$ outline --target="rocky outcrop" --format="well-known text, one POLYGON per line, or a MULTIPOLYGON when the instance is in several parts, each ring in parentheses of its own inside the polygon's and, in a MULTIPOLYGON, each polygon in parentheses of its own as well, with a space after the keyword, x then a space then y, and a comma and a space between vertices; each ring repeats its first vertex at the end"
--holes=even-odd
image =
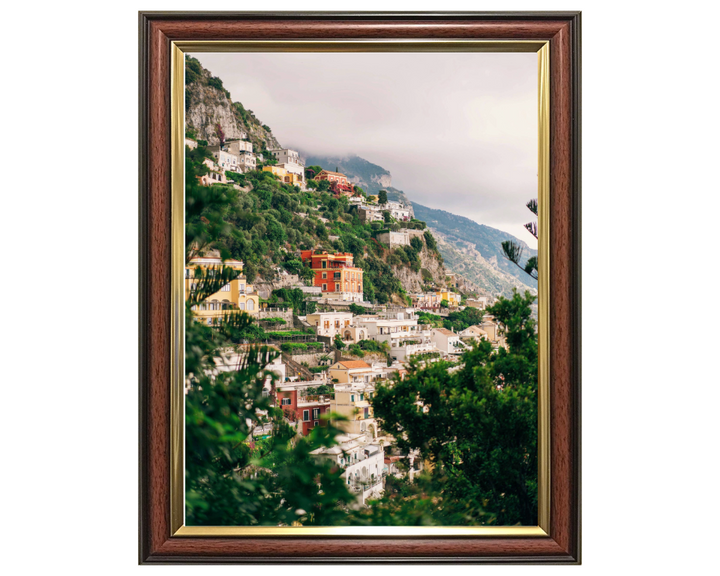
POLYGON ((186 127, 193 131, 198 139, 205 140, 211 145, 219 145, 219 139, 217 133, 218 124, 224 133, 226 139, 238 139, 247 131, 239 126, 230 101, 225 95, 215 88, 197 83, 189 86, 185 96, 189 99, 186 114, 186 127))
POLYGON ((221 81, 201 66, 196 59, 188 57, 186 61, 186 76, 188 80, 186 87, 186 131, 194 134, 197 139, 205 140, 211 145, 217 145, 220 141, 217 129, 218 125, 223 132, 225 140, 239 139, 244 133, 253 144, 256 152, 261 152, 264 148, 271 149, 281 148, 280 144, 269 129, 239 102, 232 102, 230 94, 222 85, 221 81))
POLYGON ((478 288, 478 292, 486 295, 511 297, 514 288, 521 292, 528 291, 537 295, 537 290, 523 283, 517 278, 500 269, 495 256, 485 259, 472 242, 461 242, 454 238, 452 242, 444 234, 435 229, 430 228, 449 271, 460 274, 471 282, 478 288))
POLYGON ((440 263, 435 255, 429 252, 427 248, 423 248, 419 255, 421 264, 421 271, 416 272, 406 265, 402 266, 393 267, 393 271, 395 275, 399 280, 404 290, 408 293, 413 293, 422 292, 423 285, 434 283, 439 286, 444 286, 446 271, 444 265, 440 263), (429 272, 432 277, 432 282, 424 281, 422 270, 429 272))

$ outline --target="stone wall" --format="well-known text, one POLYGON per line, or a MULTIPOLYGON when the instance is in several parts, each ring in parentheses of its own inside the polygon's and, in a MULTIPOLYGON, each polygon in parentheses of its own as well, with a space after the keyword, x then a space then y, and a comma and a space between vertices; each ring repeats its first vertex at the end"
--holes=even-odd
POLYGON ((301 364, 305 361, 309 367, 314 367, 320 365, 320 358, 326 355, 330 357, 329 363, 332 363, 333 358, 333 354, 320 352, 321 353, 291 354, 285 351, 285 354, 289 355, 294 361, 301 364))
POLYGON ((271 329, 274 330, 293 329, 294 325, 293 314, 293 310, 291 309, 270 308, 264 309, 261 308, 258 312, 257 319, 261 320, 265 318, 282 318, 286 323, 271 329))

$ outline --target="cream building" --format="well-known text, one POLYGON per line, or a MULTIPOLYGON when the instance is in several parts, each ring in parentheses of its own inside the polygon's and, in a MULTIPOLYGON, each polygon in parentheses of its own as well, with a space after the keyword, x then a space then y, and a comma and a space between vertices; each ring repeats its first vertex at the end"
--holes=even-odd
POLYGON ((345 421, 335 421, 334 424, 339 428, 350 434, 366 434, 372 439, 377 439, 378 433, 378 428, 374 418, 372 406, 370 401, 375 390, 372 384, 360 383, 362 384, 336 384, 334 397, 330 404, 330 411, 345 417, 345 421))
POLYGON ((306 320, 310 325, 315 327, 317 336, 327 336, 333 338, 337 335, 342 335, 343 330, 351 325, 353 320, 353 314, 349 312, 319 312, 306 315, 306 320))
MULTIPOLYGON (((259 296, 254 290, 252 285, 248 284, 244 275, 240 274, 237 278, 222 286, 220 290, 209 296, 202 302, 194 305, 192 309, 196 318, 211 325, 229 311, 234 310, 241 310, 251 315, 257 315, 259 308, 259 296)), ((186 300, 190 297, 191 291, 197 288, 199 281, 198 269, 202 269, 204 275, 213 274, 223 266, 228 266, 239 272, 243 271, 243 262, 236 260, 227 260, 223 262, 219 257, 197 257, 191 259, 185 270, 185 290, 186 300)))
POLYGON ((216 147, 217 149, 211 151, 219 167, 224 171, 228 171, 237 172, 239 168, 239 159, 237 155, 231 153, 216 147))
POLYGON ((461 342, 459 334, 453 332, 444 328, 432 328, 432 334, 431 338, 437 349, 447 354, 458 354, 463 352, 467 347, 461 342))

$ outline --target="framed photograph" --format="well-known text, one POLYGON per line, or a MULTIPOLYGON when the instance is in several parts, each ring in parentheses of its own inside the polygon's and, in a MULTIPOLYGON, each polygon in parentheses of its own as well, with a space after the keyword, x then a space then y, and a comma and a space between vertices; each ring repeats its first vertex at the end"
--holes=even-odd
POLYGON ((580 13, 166 13, 140 12, 140 563, 458 562, 580 564, 580 13))

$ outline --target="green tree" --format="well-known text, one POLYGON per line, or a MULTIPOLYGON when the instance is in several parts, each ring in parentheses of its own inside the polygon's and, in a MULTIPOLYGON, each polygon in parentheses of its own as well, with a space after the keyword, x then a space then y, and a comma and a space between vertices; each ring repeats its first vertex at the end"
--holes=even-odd
POLYGON ((388 199, 387 192, 386 190, 380 190, 378 196, 378 202, 380 205, 384 205, 388 203, 388 199))
MULTIPOLYGON (((265 347, 240 348, 241 341, 254 332, 263 333, 246 313, 232 309, 213 319, 210 325, 196 320, 193 310, 238 274, 233 268, 223 266, 207 270, 196 268, 185 309, 186 429, 185 457, 186 521, 188 525, 337 525, 346 522, 348 505, 355 500, 341 476, 342 470, 314 458, 310 453, 316 448, 333 446, 339 430, 328 421, 325 426, 314 428, 308 436, 298 438, 270 397, 264 397, 263 390, 266 382, 276 383, 276 374, 265 369, 278 353, 265 347), (217 361, 233 349, 241 360, 229 370, 218 370, 217 361), (268 438, 254 438, 254 430, 260 425, 268 425, 271 430, 268 438)), ((217 186, 203 187, 196 183, 200 162, 188 157, 186 191, 186 263, 195 254, 212 249, 220 249, 222 254, 227 252, 224 242, 233 236, 232 213, 239 200, 230 187, 217 186)))
POLYGON ((346 346, 339 335, 336 334, 334 338, 334 346, 339 350, 343 350, 346 346))
POLYGON ((442 495, 445 513, 465 509, 466 501, 480 503, 491 516, 482 522, 503 525, 534 525, 537 521, 537 340, 530 307, 535 298, 527 292, 524 297, 516 293, 511 300, 501 299, 487 311, 494 315, 507 338, 508 350, 493 351, 490 343, 482 341, 463 354, 461 368, 455 372, 449 372, 447 363, 442 361, 426 364, 416 360, 410 361, 409 374, 402 380, 396 378, 392 383, 378 385, 373 401, 374 412, 383 430, 394 436, 401 451, 416 449, 433 465, 433 475, 447 479, 442 495))
POLYGON ((424 235, 425 241, 427 246, 429 250, 433 251, 437 251, 437 245, 435 240, 432 234, 429 230, 425 230, 424 235))
POLYGON ((349 307, 349 311, 351 312, 355 315, 361 315, 366 313, 366 312, 365 308, 354 303, 351 303, 349 307))

